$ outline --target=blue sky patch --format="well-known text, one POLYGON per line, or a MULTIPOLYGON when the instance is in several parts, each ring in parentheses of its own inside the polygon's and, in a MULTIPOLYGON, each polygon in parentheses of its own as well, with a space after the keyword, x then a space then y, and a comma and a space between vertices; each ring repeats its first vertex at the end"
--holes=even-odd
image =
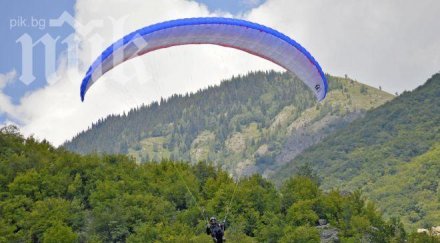
POLYGON ((46 38, 51 38, 56 39, 55 58, 56 61, 60 53, 66 50, 67 45, 61 41, 74 32, 74 29, 69 25, 65 25, 58 27, 49 26, 50 19, 57 19, 64 11, 74 16, 74 1, 66 0, 41 0, 37 1, 16 0, 12 1, 5 1, 0 9, 0 36, 2 36, 0 48, 0 73, 7 73, 13 70, 17 71, 17 79, 9 83, 2 92, 11 97, 14 104, 18 104, 21 98, 26 93, 36 90, 45 86, 47 82, 46 80, 45 61, 45 45, 41 42, 46 38), (28 76, 26 81, 20 80, 23 74, 23 58, 32 64, 32 73, 29 72, 34 78, 28 76), (23 57, 25 42, 32 43, 32 54, 23 57))
POLYGON ((201 3, 206 5, 210 11, 219 11, 228 12, 235 15, 241 13, 249 11, 252 9, 257 7, 264 3, 267 0, 197 0, 197 2, 201 3))

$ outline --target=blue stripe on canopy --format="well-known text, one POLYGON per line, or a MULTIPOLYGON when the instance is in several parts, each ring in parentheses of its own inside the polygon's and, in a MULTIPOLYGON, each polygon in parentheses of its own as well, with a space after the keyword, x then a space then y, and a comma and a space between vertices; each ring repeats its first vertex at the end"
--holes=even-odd
POLYGON ((192 18, 173 20, 148 26, 130 33, 107 48, 93 63, 88 70, 82 82, 80 92, 82 102, 86 93, 93 83, 97 81, 104 73, 110 70, 117 65, 136 56, 141 55, 154 50, 178 45, 195 44, 212 44, 235 48, 261 57, 269 60, 285 68, 300 78, 315 94, 319 101, 324 99, 328 90, 328 85, 327 80, 320 66, 310 53, 298 43, 287 36, 271 28, 244 20, 228 18, 209 17, 207 18, 192 18), (133 43, 140 38, 149 45, 133 51, 133 43), (120 60, 115 58, 118 53, 123 56, 120 60), (173 37, 171 42, 168 38, 169 34, 173 37), (190 36, 193 34, 198 36, 190 36))

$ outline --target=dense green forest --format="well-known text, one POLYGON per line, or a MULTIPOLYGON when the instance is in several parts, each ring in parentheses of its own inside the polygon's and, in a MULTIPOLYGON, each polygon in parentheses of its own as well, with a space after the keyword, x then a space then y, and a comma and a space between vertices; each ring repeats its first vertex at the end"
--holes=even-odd
POLYGON ((318 171, 323 180, 323 189, 338 187, 342 190, 351 190, 361 188, 364 193, 378 204, 379 208, 384 209, 387 216, 401 216, 403 222, 412 228, 440 225, 440 98, 440 74, 435 74, 423 85, 411 92, 406 92, 382 106, 367 112, 364 118, 359 119, 325 139, 320 143, 310 148, 278 171, 276 180, 280 178, 286 178, 300 166, 309 164, 318 171))
POLYGON ((302 167, 295 176, 288 179, 279 190, 270 182, 257 175, 243 178, 236 182, 224 170, 202 162, 192 165, 182 162, 165 161, 138 164, 131 158, 124 155, 79 155, 60 148, 55 148, 45 141, 40 142, 31 137, 23 138, 14 126, 1 128, 0 136, 0 242, 209 242, 210 238, 205 233, 206 217, 213 215, 223 219, 228 212, 226 236, 229 242, 319 242, 324 232, 333 232, 332 237, 338 237, 341 242, 423 242, 440 242, 425 234, 406 233, 398 217, 385 221, 373 203, 365 199, 359 191, 345 193, 335 190, 324 192, 319 189, 319 179, 309 166, 302 167), (328 223, 318 227, 318 219, 325 219, 328 223))
POLYGON ((216 164, 221 164, 222 168, 235 175, 249 175, 254 173, 267 174, 291 160, 304 149, 363 115, 366 110, 376 107, 391 99, 392 95, 374 88, 366 86, 348 78, 329 77, 330 91, 324 102, 318 104, 312 93, 302 82, 289 73, 270 72, 256 72, 243 76, 238 76, 223 82, 218 86, 210 87, 193 94, 175 95, 167 99, 134 109, 123 115, 112 115, 93 124, 89 130, 82 132, 63 146, 69 150, 83 154, 91 152, 106 153, 124 153, 135 157, 138 161, 159 160, 166 158, 184 160, 195 162, 202 160, 212 161, 216 164))

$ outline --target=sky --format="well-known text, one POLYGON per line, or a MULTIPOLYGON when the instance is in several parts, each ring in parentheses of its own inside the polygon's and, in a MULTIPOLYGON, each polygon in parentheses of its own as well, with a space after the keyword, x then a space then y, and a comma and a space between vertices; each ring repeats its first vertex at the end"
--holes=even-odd
POLYGON ((267 61, 233 49, 207 45, 174 47, 157 51, 132 60, 107 73, 89 91, 85 102, 80 102, 79 87, 87 68, 106 47, 131 31, 162 21, 187 17, 216 16, 239 18, 269 26, 289 36, 307 49, 320 64, 324 72, 341 76, 346 75, 368 85, 380 87, 391 93, 414 89, 440 70, 440 26, 438 22, 439 0, 390 0, 386 1, 348 0, 166 0, 159 1, 147 0, 98 0, 94 1, 78 0, 38 0, 34 1, 16 0, 0 2, 0 117, 0 126, 7 124, 16 124, 26 136, 32 135, 39 139, 45 139, 58 146, 101 118, 111 114, 119 114, 132 108, 178 93, 194 92, 235 75, 257 70, 284 70, 267 61))
MULTIPOLYGON (((20 77, 22 73, 22 44, 25 40, 27 35, 32 39, 32 43, 37 43, 31 56, 27 56, 27 61, 33 62, 31 75, 23 79, 26 81, 10 82, 6 85, 4 79, 0 84, 2 94, 8 97, 12 104, 16 105, 20 103, 20 99, 28 92, 38 90, 46 84, 46 77, 45 62, 41 62, 42 57, 44 61, 44 46, 38 42, 43 36, 48 35, 62 39, 74 32, 73 28, 67 25, 53 28, 48 27, 48 19, 59 17, 60 13, 67 12, 73 14, 74 12, 72 1, 66 0, 55 1, 47 0, 32 1, 18 0, 16 1, 2 1, 0 11, 0 37, 1 35, 0 45, 0 78, 5 75, 15 73, 20 77)), ((57 56, 66 48, 66 44, 57 41, 54 55, 57 56)), ((4 103, 0 103, 0 123, 5 120, 4 111, 4 103)), ((53 73, 54 69, 49 71, 53 73)))

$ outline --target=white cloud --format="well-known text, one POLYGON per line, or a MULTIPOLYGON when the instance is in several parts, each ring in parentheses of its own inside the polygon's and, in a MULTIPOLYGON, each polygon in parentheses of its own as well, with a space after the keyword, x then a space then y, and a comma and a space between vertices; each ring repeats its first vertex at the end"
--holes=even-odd
POLYGON ((11 82, 15 79, 17 75, 15 70, 13 70, 9 72, 4 74, 0 73, 0 90, 2 90, 7 84, 11 82))
POLYGON ((326 72, 336 75, 348 74, 349 76, 376 87, 381 86, 389 92, 400 92, 413 89, 422 83, 440 69, 440 27, 438 17, 438 13, 440 9, 440 1, 434 0, 422 0, 416 2, 412 0, 390 0, 386 1, 350 0, 325 1, 319 0, 269 0, 246 16, 251 20, 264 23, 279 29, 296 40, 312 53, 326 72))
MULTIPOLYGON (((50 78, 48 86, 25 96, 18 107, 6 102, 0 95, 1 112, 6 110, 23 123, 22 130, 26 135, 34 134, 38 138, 45 138, 54 144, 59 145, 100 118, 132 108, 172 94, 189 92, 218 83, 223 79, 252 70, 281 69, 267 61, 232 49, 213 46, 186 46, 160 50, 130 61, 107 73, 90 89, 84 103, 80 102, 79 87, 86 69, 102 50, 125 34, 151 24, 176 18, 225 15, 221 13, 210 13, 205 6, 185 0, 151 1, 135 0, 131 1, 111 0, 88 1, 78 0, 76 5, 77 39, 82 43, 78 55, 83 67, 79 70, 61 65, 57 73, 61 80, 50 78), (86 25, 94 20, 102 21, 102 26, 96 28, 85 36, 81 36, 81 27, 79 23, 86 25)), ((278 29, 299 42, 313 54, 326 72, 339 75, 346 74, 376 87, 380 85, 389 92, 415 88, 440 68, 440 31, 434 31, 438 27, 435 10, 439 8, 439 2, 426 0, 418 2, 394 0, 379 2, 346 0, 334 1, 309 0, 305 1, 270 0, 247 14, 244 18, 278 29)))
POLYGON ((12 82, 17 78, 17 74, 15 70, 13 70, 5 74, 0 73, 0 115, 7 115, 12 116, 14 112, 15 108, 11 101, 10 97, 6 95, 2 92, 5 87, 7 84, 12 82))

